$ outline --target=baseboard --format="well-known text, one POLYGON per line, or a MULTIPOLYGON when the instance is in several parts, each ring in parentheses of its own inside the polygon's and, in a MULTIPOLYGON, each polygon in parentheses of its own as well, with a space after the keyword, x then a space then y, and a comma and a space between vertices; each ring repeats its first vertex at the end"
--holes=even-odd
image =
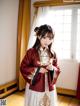
MULTIPOLYGON (((0 99, 10 94, 18 89, 17 83, 16 79, 15 81, 12 81, 6 84, 0 86, 0 99)), ((57 87, 57 93, 66 95, 75 96, 76 96, 76 91, 75 90, 67 89, 59 87, 57 87)))
POLYGON ((76 96, 76 91, 74 90, 68 89, 57 87, 57 93, 66 95, 75 96, 76 96))
POLYGON ((18 89, 17 82, 15 79, 14 81, 12 81, 6 84, 0 86, 0 98, 2 98, 10 94, 18 89))

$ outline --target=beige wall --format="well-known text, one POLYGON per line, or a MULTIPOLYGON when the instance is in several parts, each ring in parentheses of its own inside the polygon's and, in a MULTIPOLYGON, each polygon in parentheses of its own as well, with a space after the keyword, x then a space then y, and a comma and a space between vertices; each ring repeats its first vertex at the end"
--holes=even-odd
POLYGON ((19 0, 0 0, 0 85, 2 85, 8 82, 12 81, 16 79, 16 54, 17 38, 17 28, 18 14, 18 10, 19 0))

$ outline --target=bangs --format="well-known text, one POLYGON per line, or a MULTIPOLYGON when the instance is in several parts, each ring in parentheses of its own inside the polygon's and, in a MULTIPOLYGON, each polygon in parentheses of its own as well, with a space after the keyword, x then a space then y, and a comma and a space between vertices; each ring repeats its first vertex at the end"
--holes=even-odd
POLYGON ((45 37, 47 37, 51 39, 55 38, 54 37, 54 34, 52 33, 46 33, 45 37))

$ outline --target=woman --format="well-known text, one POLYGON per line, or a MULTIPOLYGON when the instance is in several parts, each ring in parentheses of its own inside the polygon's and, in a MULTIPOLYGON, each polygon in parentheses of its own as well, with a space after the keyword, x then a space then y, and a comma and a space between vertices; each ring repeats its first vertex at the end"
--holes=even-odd
POLYGON ((58 76, 60 72, 60 70, 57 64, 57 62, 56 53, 51 51, 51 47, 53 40, 54 36, 53 31, 51 27, 51 26, 44 24, 46 25, 41 25, 40 27, 36 27, 34 30, 36 34, 36 41, 32 48, 28 49, 21 63, 20 69, 22 74, 24 78, 28 84, 26 85, 25 100, 25 106, 58 106, 57 103, 57 95, 55 86, 58 76))

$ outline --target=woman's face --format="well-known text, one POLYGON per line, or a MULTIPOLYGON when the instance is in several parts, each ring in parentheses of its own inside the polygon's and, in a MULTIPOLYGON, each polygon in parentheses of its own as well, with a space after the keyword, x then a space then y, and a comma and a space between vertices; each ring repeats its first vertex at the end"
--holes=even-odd
POLYGON ((45 35, 45 36, 40 39, 40 43, 42 48, 48 47, 52 42, 54 40, 48 36, 48 34, 45 35))

